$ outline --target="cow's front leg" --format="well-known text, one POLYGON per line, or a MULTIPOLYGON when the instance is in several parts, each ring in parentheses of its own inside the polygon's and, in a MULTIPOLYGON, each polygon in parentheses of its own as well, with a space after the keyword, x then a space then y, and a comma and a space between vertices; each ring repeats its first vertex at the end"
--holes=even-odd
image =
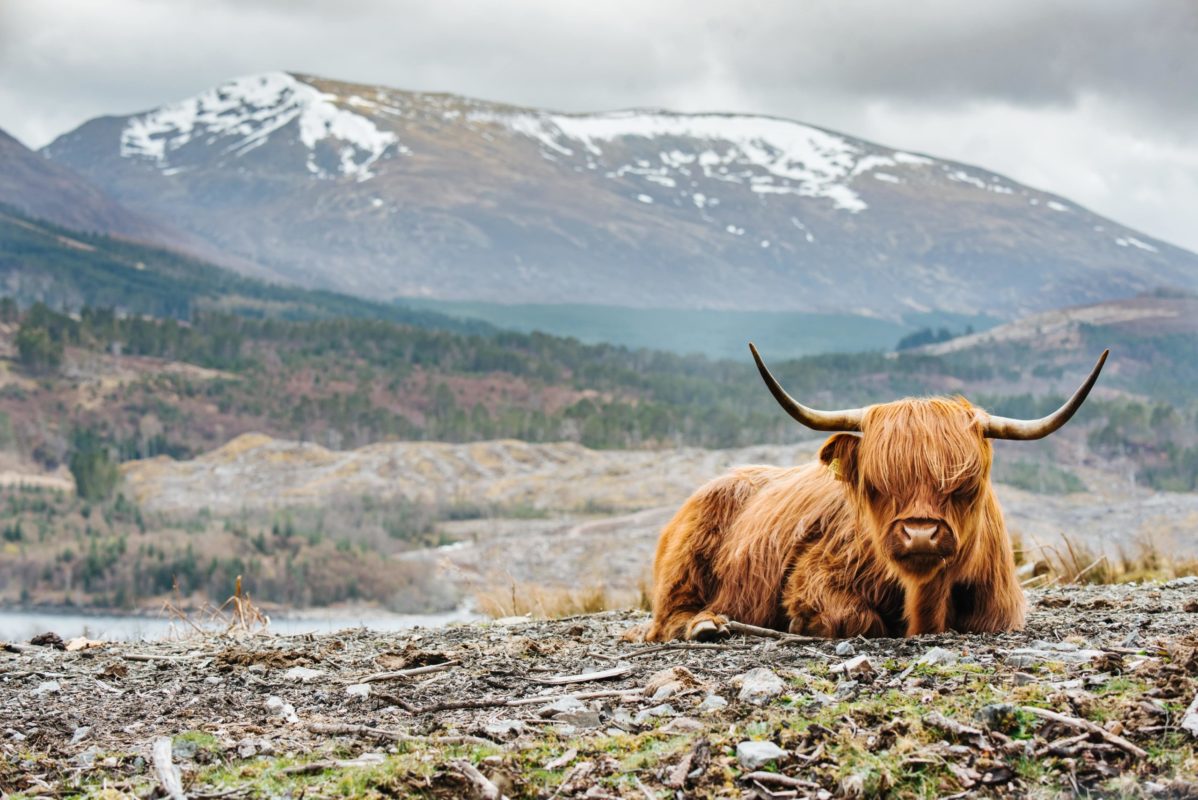
POLYGON ((800 602, 788 605, 787 612, 790 618, 789 629, 791 633, 830 639, 861 636, 870 637, 886 636, 886 627, 880 615, 860 598, 844 592, 830 591, 823 594, 818 605, 807 602, 800 602))

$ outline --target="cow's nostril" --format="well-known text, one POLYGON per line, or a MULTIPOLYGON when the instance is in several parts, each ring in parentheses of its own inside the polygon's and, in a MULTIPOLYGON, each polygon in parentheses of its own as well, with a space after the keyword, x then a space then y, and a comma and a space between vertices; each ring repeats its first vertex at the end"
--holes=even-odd
POLYGON ((940 531, 939 526, 935 525, 927 526, 921 526, 903 525, 901 529, 903 534, 904 545, 913 546, 920 544, 924 544, 928 545, 936 543, 940 531))

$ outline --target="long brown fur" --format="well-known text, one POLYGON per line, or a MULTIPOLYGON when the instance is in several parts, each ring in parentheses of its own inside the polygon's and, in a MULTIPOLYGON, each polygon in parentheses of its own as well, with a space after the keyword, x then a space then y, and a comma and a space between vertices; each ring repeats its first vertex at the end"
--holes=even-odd
POLYGON ((917 635, 952 629, 965 632, 1000 631, 1022 628, 1026 601, 1015 577, 1012 548, 990 480, 992 450, 981 425, 985 414, 962 398, 907 399, 868 408, 859 435, 836 433, 822 447, 819 462, 792 468, 753 466, 740 468, 701 487, 682 507, 661 533, 655 559, 653 617, 644 637, 656 641, 709 635, 728 619, 824 637, 917 635), (955 553, 916 567, 896 556, 895 525, 908 520, 938 520, 956 543, 955 553))

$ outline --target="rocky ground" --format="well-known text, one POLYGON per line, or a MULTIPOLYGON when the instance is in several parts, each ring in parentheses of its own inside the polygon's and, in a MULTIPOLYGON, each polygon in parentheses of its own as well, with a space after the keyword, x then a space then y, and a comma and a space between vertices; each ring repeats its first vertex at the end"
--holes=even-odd
POLYGON ((992 636, 945 635, 903 640, 814 641, 744 635, 716 645, 626 643, 618 635, 644 615, 621 611, 547 622, 518 619, 384 635, 359 630, 313 637, 199 635, 181 642, 59 646, 53 637, 9 645, 0 657, 0 793, 11 796, 321 797, 325 796, 520 797, 990 797, 1119 796, 1198 797, 1198 578, 1155 585, 1057 588, 1033 593, 1026 631, 992 636))

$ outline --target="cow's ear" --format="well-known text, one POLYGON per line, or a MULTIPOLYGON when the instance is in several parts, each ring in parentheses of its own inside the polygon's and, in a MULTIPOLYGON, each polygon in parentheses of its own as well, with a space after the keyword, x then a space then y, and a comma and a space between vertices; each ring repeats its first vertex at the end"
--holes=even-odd
POLYGON ((850 433, 836 433, 827 440, 819 452, 820 461, 840 480, 852 483, 856 483, 857 455, 861 437, 850 433))

